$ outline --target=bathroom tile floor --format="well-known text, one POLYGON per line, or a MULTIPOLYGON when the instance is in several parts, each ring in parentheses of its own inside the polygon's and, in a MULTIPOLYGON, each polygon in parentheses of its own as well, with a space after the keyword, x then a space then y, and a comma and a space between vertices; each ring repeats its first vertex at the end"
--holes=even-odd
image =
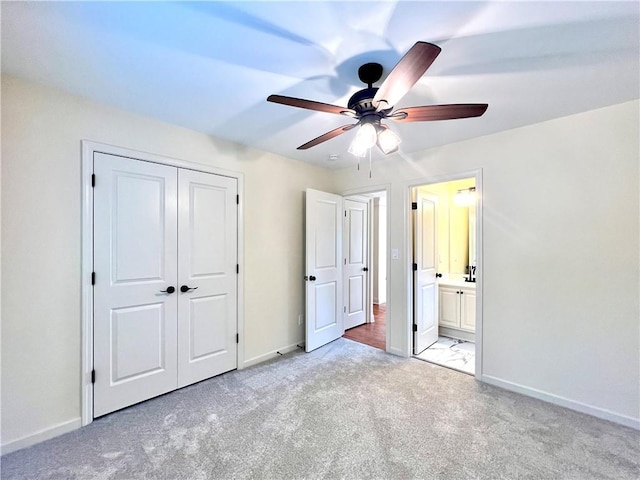
POLYGON ((439 336, 438 341, 415 357, 422 360, 473 375, 475 374, 475 343, 442 336, 439 336))

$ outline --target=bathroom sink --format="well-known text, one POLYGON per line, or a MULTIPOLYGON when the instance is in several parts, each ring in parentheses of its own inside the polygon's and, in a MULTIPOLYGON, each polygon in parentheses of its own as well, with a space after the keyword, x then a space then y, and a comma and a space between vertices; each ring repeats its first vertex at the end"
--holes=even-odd
POLYGON ((459 287, 474 288, 476 287, 476 282, 465 282, 464 279, 446 278, 438 279, 438 285, 459 287))

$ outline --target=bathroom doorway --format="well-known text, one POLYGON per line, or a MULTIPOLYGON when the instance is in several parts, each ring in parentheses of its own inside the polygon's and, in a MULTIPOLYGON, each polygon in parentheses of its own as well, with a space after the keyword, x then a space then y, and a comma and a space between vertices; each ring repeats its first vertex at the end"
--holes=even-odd
POLYGON ((478 273, 478 193, 476 175, 411 187, 412 210, 411 233, 413 261, 413 354, 415 358, 473 375, 476 373, 476 326, 478 273))

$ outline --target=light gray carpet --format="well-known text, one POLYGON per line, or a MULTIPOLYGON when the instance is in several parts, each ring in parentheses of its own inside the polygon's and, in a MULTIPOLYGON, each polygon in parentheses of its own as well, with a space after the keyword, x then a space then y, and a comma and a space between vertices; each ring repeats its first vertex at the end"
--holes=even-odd
POLYGON ((458 479, 486 478, 491 479, 637 479, 640 475, 640 432, 476 382, 473 377, 414 359, 402 359, 358 343, 340 339, 310 354, 295 352, 263 365, 224 375, 98 419, 85 428, 2 457, 2 479, 210 479, 249 478, 284 479, 295 478, 402 479, 411 478, 458 479))

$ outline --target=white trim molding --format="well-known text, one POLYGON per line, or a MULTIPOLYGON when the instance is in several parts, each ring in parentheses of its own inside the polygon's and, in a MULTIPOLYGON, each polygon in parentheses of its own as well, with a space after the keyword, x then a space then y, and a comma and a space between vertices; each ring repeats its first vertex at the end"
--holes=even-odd
POLYGON ((621 414, 605 409, 576 401, 533 388, 511 382, 495 377, 487 375, 483 375, 481 381, 494 386, 540 400, 572 410, 638 430, 640 430, 640 418, 635 418, 621 414))
POLYGON ((94 153, 103 153, 223 176, 237 179, 239 200, 238 211, 238 247, 237 255, 239 267, 238 282, 237 326, 239 337, 237 356, 237 369, 245 368, 244 353, 245 340, 244 318, 244 177, 242 173, 219 168, 209 165, 191 162, 86 140, 82 140, 82 257, 81 277, 82 293, 82 359, 81 382, 81 426, 87 425, 93 421, 93 391, 91 377, 93 366, 93 289, 91 280, 93 269, 93 201, 92 178, 94 153))
POLYGON ((45 429, 40 430, 28 435, 9 442, 0 446, 0 455, 4 455, 39 443, 75 430, 82 426, 80 417, 61 423, 45 429))
POLYGON ((296 350, 301 349, 304 351, 304 340, 301 340, 295 344, 289 345, 285 347, 280 348, 252 358, 244 361, 243 368, 247 368, 261 363, 278 357, 278 356, 286 354, 296 350))

